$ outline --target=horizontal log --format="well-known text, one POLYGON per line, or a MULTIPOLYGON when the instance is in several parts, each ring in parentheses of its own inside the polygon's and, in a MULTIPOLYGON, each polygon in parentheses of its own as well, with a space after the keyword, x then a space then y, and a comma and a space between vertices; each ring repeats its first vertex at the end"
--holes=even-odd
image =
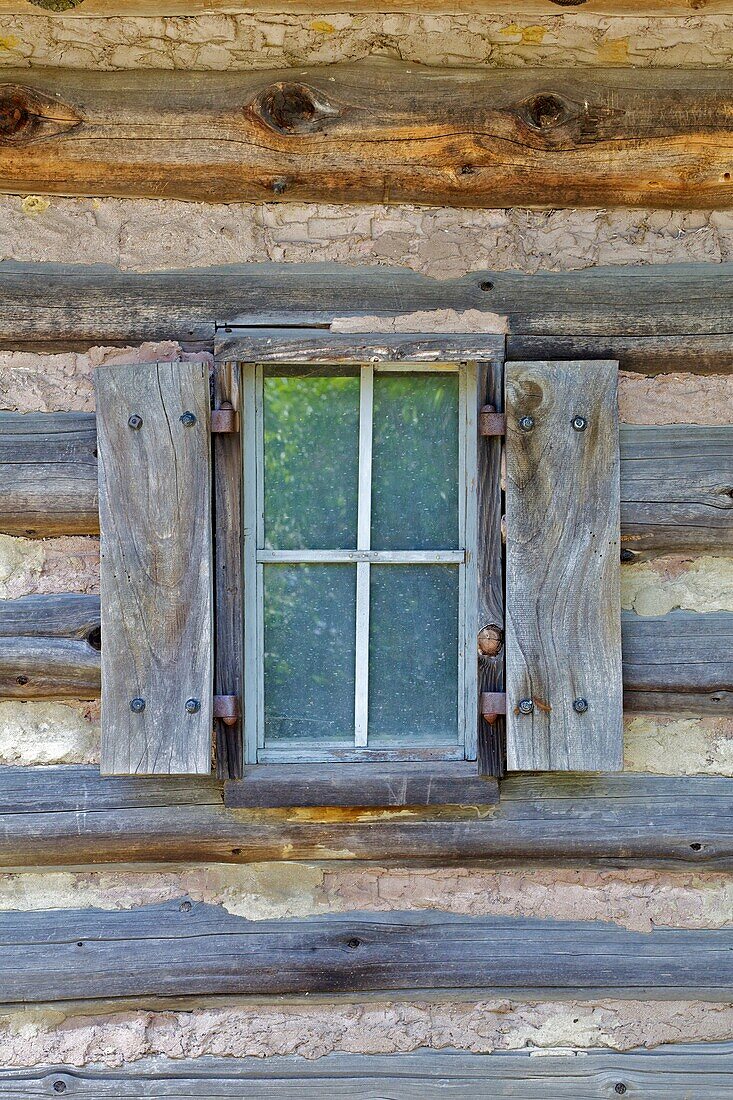
MULTIPOLYGON (((622 613, 624 708, 631 711, 681 709, 697 713, 725 714, 733 712, 733 612, 703 614, 679 611, 664 616, 645 618, 629 612, 622 613)), ((96 697, 100 690, 99 597, 91 596, 36 597, 6 602, 0 610, 0 698, 96 697)))
POLYGON ((5 69, 0 104, 6 121, 0 141, 0 190, 16 193, 172 198, 213 202, 252 201, 379 202, 486 208, 513 206, 586 207, 625 205, 705 209, 733 204, 731 175, 733 75, 728 69, 557 69, 433 68, 373 57, 364 61, 320 67, 248 72, 133 71, 107 72, 65 69, 5 69))
MULTIPOLYGON (((625 548, 638 551, 647 550, 721 551, 733 547, 733 429, 729 427, 701 427, 677 425, 668 427, 622 427, 620 436, 622 467, 622 535, 625 548)), ((85 450, 78 478, 56 480, 51 475, 61 448, 68 414, 29 414, 30 430, 21 436, 26 442, 16 462, 0 469, 6 476, 0 484, 0 533, 45 536, 62 533, 98 533, 96 454, 85 450), (21 496, 37 503, 32 527, 19 528, 21 496)), ((430 341, 407 335, 398 341, 397 355, 432 360, 437 354, 430 341)), ((0 458, 11 451, 22 415, 0 412, 0 458)), ((94 438, 94 414, 71 414, 86 448, 94 438)), ((235 354, 264 358, 266 349, 253 338, 243 345, 224 345, 235 354)), ((362 340, 355 346, 351 337, 351 350, 376 355, 380 346, 386 357, 386 346, 362 340)), ((462 336, 454 350, 486 352, 486 348, 462 336)), ((266 358, 280 358, 280 343, 266 358)), ((294 350, 285 338, 285 356, 290 357, 294 350)), ((337 354, 345 354, 345 345, 337 340, 337 354)))
POLYGON ((546 1100, 549 1094, 568 1100, 608 1100, 609 1095, 643 1096, 647 1100, 719 1100, 733 1091, 733 1044, 668 1044, 657 1049, 626 1052, 597 1049, 561 1054, 544 1051, 539 1058, 534 1051, 494 1052, 490 1055, 431 1051, 392 1055, 330 1054, 313 1060, 295 1055, 245 1058, 148 1059, 113 1067, 46 1066, 0 1070, 0 1086, 5 1096, 42 1100, 64 1090, 79 1100, 241 1100, 243 1095, 286 1100, 343 1100, 372 1100, 376 1097, 389 1097, 393 1100, 489 1100, 546 1100))
POLYGON ((494 778, 478 776, 475 762, 410 763, 338 764, 310 769, 301 765, 279 764, 245 767, 242 780, 227 784, 225 800, 227 806, 266 809, 274 807, 362 807, 450 805, 459 806, 486 806, 497 802, 499 797, 498 783, 494 778))
POLYGON ((65 534, 89 534, 98 531, 97 467, 95 418, 93 414, 77 413, 22 413, 0 412, 0 532, 27 536, 65 534))
POLYGON ((622 367, 649 373, 674 369, 704 371, 729 369, 733 361, 733 262, 603 267, 560 273, 475 272, 457 279, 443 280, 380 265, 258 263, 151 273, 122 272, 106 265, 23 264, 7 261, 0 263, 0 349, 60 350, 156 340, 179 340, 188 347, 211 347, 218 321, 222 335, 235 326, 328 326, 335 317, 365 315, 399 315, 440 309, 489 311, 506 318, 511 356, 518 359, 563 357, 567 345, 569 358, 598 357, 619 359, 622 367), (538 347, 516 346, 516 337, 551 340, 538 347))
POLYGON ((209 779, 101 778, 97 768, 60 766, 32 768, 3 768, 0 789, 0 867, 11 867, 195 861, 241 863, 283 859, 310 860, 362 859, 407 861, 422 865, 434 862, 548 862, 557 865, 700 867, 733 871, 733 779, 714 777, 663 777, 627 774, 599 776, 511 776, 502 782, 501 803, 482 816, 433 809, 427 814, 401 808, 394 811, 323 811, 286 813, 227 810, 223 805, 221 785, 209 779))
POLYGON ((557 996, 564 994, 653 999, 689 998, 726 1001, 733 983, 733 929, 629 931, 611 923, 492 917, 465 917, 435 911, 337 914, 301 919, 248 921, 212 904, 180 900, 128 910, 60 910, 0 912, 0 995, 5 1005, 127 999, 335 993, 371 993, 430 990, 557 996))
MULTIPOLYGON (((191 16, 214 13, 240 14, 242 10, 241 0, 115 0, 111 3, 107 0, 0 0, 0 14, 25 15, 38 15, 46 12, 66 16, 191 16)), ((705 14, 727 13, 731 11, 730 0, 612 0, 562 0, 524 0, 521 11, 523 16, 541 17, 558 14, 558 7, 583 5, 584 14, 673 16, 700 15, 701 8, 705 14)), ((417 0, 389 0, 389 10, 396 12, 428 12, 456 14, 456 5, 448 0, 426 0, 420 5, 417 0)), ((516 17, 517 11, 515 0, 461 0, 460 11, 516 17)), ((343 14, 345 9, 341 0, 320 0, 316 6, 313 0, 283 0, 281 7, 283 12, 343 14)), ((355 13, 385 10, 384 0, 353 0, 346 10, 355 13)), ((249 0, 248 10, 271 12, 271 0, 249 0)))

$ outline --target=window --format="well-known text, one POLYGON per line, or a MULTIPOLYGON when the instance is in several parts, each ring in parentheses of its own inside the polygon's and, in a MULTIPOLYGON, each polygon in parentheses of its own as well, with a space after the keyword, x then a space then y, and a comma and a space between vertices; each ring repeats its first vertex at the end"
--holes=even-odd
POLYGON ((245 646, 245 760, 249 763, 352 761, 411 761, 476 759, 477 696, 475 642, 477 630, 476 579, 476 366, 456 362, 425 365, 388 363, 341 366, 243 365, 245 646))

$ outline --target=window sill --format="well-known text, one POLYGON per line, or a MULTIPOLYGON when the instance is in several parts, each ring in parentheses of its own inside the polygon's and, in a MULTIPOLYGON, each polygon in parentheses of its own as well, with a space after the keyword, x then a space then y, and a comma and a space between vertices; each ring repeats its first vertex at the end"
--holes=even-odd
POLYGON ((383 764, 370 763, 322 765, 253 765, 244 768, 244 779, 225 783, 224 804, 230 808, 264 809, 273 808, 360 807, 370 808, 449 805, 458 806, 492 805, 499 801, 498 782, 491 777, 483 778, 478 775, 476 761, 383 764))

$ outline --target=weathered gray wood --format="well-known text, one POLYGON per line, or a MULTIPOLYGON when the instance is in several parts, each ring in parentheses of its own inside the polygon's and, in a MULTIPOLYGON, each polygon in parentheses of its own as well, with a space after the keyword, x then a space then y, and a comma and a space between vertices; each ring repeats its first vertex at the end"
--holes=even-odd
POLYGON ((651 1100, 724 1100, 733 1092, 733 1044, 668 1044, 656 1049, 626 1052, 592 1049, 567 1054, 527 1051, 470 1054, 454 1051, 426 1051, 394 1055, 331 1054, 315 1059, 292 1056, 257 1058, 146 1059, 118 1067, 94 1066, 50 1066, 0 1070, 0 1084, 6 1096, 43 1100, 61 1091, 59 1082, 78 1100, 190 1100, 257 1100, 297 1100, 302 1097, 318 1100, 384 1100, 441 1100, 547 1100, 548 1094, 567 1100, 606 1100, 622 1093, 651 1100))
POLYGON ((193 362, 100 367, 95 373, 98 412, 101 549, 102 669, 102 771, 108 774, 208 774, 211 764, 213 681, 212 567, 209 371, 207 365, 193 362), (195 416, 195 423, 185 424, 186 414, 195 416), (133 700, 145 702, 139 712, 133 700))
POLYGON ((0 348, 60 349, 174 339, 194 347, 211 347, 217 321, 243 325, 328 325, 334 317, 362 314, 400 315, 422 310, 448 309, 489 311, 507 317, 509 358, 598 357, 619 359, 622 368, 651 373, 674 369, 709 371, 730 369, 733 359, 730 337, 733 332, 733 263, 699 263, 601 267, 561 273, 474 272, 457 279, 435 279, 399 268, 377 265, 260 263, 149 273, 122 272, 108 265, 23 264, 7 261, 0 263, 0 348))
POLYGON ((629 931, 611 923, 492 917, 467 917, 433 911, 334 914, 300 919, 250 921, 228 913, 221 907, 183 899, 129 910, 57 910, 0 912, 0 996, 4 1005, 147 998, 375 992, 434 990, 559 995, 665 999, 684 997, 714 1001, 727 1001, 733 981, 733 929, 629 931))
POLYGON ((100 653, 86 641, 54 637, 19 637, 0 637, 0 698, 32 699, 37 698, 66 698, 89 699, 98 697, 100 693, 100 653))
POLYGON ((721 552, 733 548, 733 426, 703 427, 688 425, 675 425, 662 427, 640 427, 622 426, 620 430, 621 465, 621 508, 622 546, 631 550, 674 549, 689 552, 712 549, 721 552))
MULTIPOLYGON (((471 334, 455 333, 349 333, 309 328, 234 328, 227 326, 218 333, 215 343, 215 356, 218 361, 228 361, 281 363, 338 362, 344 359, 380 362, 416 361, 429 363, 455 359, 466 360, 482 360, 503 356, 505 339, 502 334, 482 333, 471 334)), ((502 318, 496 318, 496 328, 503 328, 502 318)))
MULTIPOLYGON (((239 718, 233 725, 216 720, 216 766, 219 779, 238 779, 242 776, 243 758, 242 706, 243 692, 243 635, 242 496, 242 452, 240 432, 213 436, 214 478, 214 577, 216 602, 214 688, 216 694, 239 696, 239 718)), ((240 391, 239 382, 240 367, 233 363, 218 363, 214 370, 214 393, 215 407, 220 409, 224 403, 238 412, 240 391)))
POLYGON ((314 807, 340 806, 345 807, 419 806, 437 805, 472 806, 495 804, 499 797, 497 780, 479 777, 476 762, 405 763, 397 764, 339 764, 331 766, 289 765, 257 765, 245 768, 243 781, 226 783, 224 797, 227 807, 261 808, 314 807))
POLYGON ((620 545, 619 454, 616 362, 597 361, 580 363, 513 363, 506 366, 506 506, 507 510, 506 611, 507 756, 510 770, 599 771, 621 769, 623 754, 619 549, 620 545))
POLYGON ((510 776, 503 781, 500 804, 487 815, 431 809, 428 815, 399 808, 394 812, 324 811, 319 815, 238 813, 223 808, 221 786, 211 779, 100 778, 96 768, 59 766, 50 768, 4 768, 0 788, 0 867, 199 861, 237 863, 287 859, 322 860, 363 859, 408 861, 412 863, 488 861, 496 865, 509 861, 580 865, 691 867, 733 870, 733 780, 719 777, 663 777, 627 774, 599 776, 510 776))
POLYGON ((96 649, 100 649, 100 603, 98 595, 66 593, 53 595, 31 595, 12 600, 0 600, 0 638, 27 637, 85 639, 96 649))
POLYGON ((96 433, 95 416, 91 413, 60 413, 56 414, 0 412, 0 533, 38 537, 60 534, 89 534, 98 532, 96 433))
POLYGON ((733 707, 733 614, 724 612, 703 614, 675 611, 665 616, 643 617, 626 612, 622 617, 623 640, 624 707, 629 710, 683 709, 693 713, 730 714, 733 707))

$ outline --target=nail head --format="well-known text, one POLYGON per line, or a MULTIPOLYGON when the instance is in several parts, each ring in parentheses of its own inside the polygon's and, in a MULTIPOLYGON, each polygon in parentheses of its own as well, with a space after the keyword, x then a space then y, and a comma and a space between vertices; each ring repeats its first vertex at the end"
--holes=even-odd
POLYGON ((196 415, 189 411, 186 411, 181 415, 180 420, 183 425, 187 427, 195 425, 197 420, 196 415))
POLYGON ((588 709, 588 703, 585 698, 579 697, 574 700, 573 704, 573 708, 576 713, 580 714, 585 713, 588 709))
POLYGON ((132 712, 137 713, 141 713, 145 710, 146 704, 144 699, 140 697, 136 697, 131 700, 130 704, 130 708, 132 712))
POLYGON ((534 704, 532 699, 521 699, 518 704, 518 709, 520 713, 524 715, 528 715, 532 713, 534 709, 534 704))
POLYGON ((587 427, 587 419, 582 416, 578 415, 573 418, 572 422, 572 426, 575 431, 580 432, 585 431, 587 427))
POLYGON ((186 701, 185 706, 186 713, 193 714, 200 712, 201 706, 200 701, 194 698, 191 698, 186 701))
POLYGON ((526 432, 530 432, 534 427, 535 422, 533 416, 525 415, 519 419, 518 424, 521 431, 526 432))
POLYGON ((137 414, 132 414, 128 420, 128 424, 131 429, 135 431, 139 430, 143 426, 143 421, 142 417, 137 414))

